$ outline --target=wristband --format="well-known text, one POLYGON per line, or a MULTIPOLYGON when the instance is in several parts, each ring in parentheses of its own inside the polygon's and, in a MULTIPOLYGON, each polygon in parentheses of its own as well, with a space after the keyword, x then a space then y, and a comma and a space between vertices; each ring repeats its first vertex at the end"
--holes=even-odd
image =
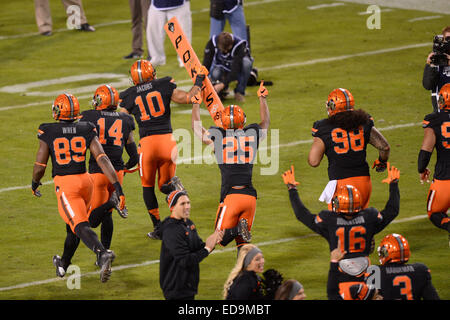
POLYGON ((423 173, 426 169, 428 165, 431 158, 432 153, 421 149, 418 156, 418 171, 419 173, 423 173))

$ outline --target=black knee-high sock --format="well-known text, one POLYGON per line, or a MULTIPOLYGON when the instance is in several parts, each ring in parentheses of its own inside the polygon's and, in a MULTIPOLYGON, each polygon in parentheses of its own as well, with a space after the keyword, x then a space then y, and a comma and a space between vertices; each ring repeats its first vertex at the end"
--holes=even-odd
POLYGON ((66 238, 64 244, 64 250, 61 258, 63 265, 64 269, 68 269, 66 268, 71 264, 71 260, 75 253, 78 247, 80 240, 72 231, 69 226, 70 225, 66 225, 66 238))
POLYGON ((432 223, 437 227, 448 231, 450 232, 450 220, 447 214, 443 212, 433 212, 429 218, 432 223))
POLYGON ((105 249, 101 242, 99 240, 97 235, 90 227, 89 223, 87 222, 83 222, 78 224, 75 228, 75 234, 82 240, 85 245, 95 253, 98 254, 105 251, 105 249))
POLYGON ((155 193, 155 187, 143 187, 143 196, 146 207, 151 218, 154 226, 158 225, 160 221, 158 206, 158 202, 155 193))
POLYGON ((101 242, 105 248, 106 249, 110 249, 112 240, 113 230, 113 220, 111 212, 107 215, 106 215, 102 222, 101 227, 101 242))
POLYGON ((92 228, 96 228, 109 214, 110 216, 110 211, 113 207, 113 204, 109 201, 108 201, 93 210, 92 211, 89 217, 89 221, 90 225, 92 228))

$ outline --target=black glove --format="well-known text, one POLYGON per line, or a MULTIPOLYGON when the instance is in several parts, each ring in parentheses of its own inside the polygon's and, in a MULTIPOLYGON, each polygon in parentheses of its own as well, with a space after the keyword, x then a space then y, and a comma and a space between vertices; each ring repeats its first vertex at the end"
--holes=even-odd
POLYGON ((387 166, 387 161, 385 160, 383 160, 379 157, 374 163, 372 167, 372 169, 375 168, 377 172, 384 172, 386 170, 387 166))
POLYGON ((35 182, 33 179, 31 184, 32 194, 37 197, 41 197, 42 196, 39 190, 37 190, 40 185, 41 185, 43 184, 39 182, 35 182))
POLYGON ((197 74, 196 77, 194 85, 197 86, 199 86, 201 88, 203 84, 203 82, 205 78, 205 74, 197 74))

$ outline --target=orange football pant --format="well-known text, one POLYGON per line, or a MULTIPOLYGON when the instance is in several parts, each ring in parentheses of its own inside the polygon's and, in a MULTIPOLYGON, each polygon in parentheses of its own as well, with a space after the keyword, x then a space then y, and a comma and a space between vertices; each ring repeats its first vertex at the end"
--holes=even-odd
POLYGON ((248 224, 248 228, 250 231, 254 219, 256 208, 256 199, 254 196, 243 194, 228 194, 225 198, 223 202, 219 206, 216 216, 215 228, 221 230, 230 229, 236 226, 241 218, 245 218, 248 224))
POLYGON ((93 182, 91 177, 87 172, 82 174, 78 174, 62 176, 56 176, 53 178, 58 205, 58 210, 61 217, 70 227, 75 234, 75 227, 82 222, 88 222, 88 209, 90 206, 93 189, 93 182))
POLYGON ((141 182, 143 187, 154 187, 155 185, 156 173, 158 173, 158 187, 161 188, 161 186, 169 180, 175 175, 176 167, 176 161, 178 154, 177 146, 172 134, 152 135, 145 137, 140 140, 138 152, 139 154, 139 161, 141 182))

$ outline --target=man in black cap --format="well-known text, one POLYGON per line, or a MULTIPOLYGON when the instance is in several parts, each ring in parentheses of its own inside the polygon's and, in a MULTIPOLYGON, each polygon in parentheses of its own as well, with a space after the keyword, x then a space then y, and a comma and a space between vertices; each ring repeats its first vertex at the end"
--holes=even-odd
POLYGON ((160 256, 160 285, 166 300, 193 300, 197 292, 199 281, 199 263, 210 254, 216 245, 222 240, 223 232, 217 230, 206 239, 206 243, 202 241, 198 234, 194 222, 189 219, 190 213, 190 200, 186 191, 175 190, 168 195, 166 201, 172 214, 162 222, 160 230, 162 242, 160 256))

